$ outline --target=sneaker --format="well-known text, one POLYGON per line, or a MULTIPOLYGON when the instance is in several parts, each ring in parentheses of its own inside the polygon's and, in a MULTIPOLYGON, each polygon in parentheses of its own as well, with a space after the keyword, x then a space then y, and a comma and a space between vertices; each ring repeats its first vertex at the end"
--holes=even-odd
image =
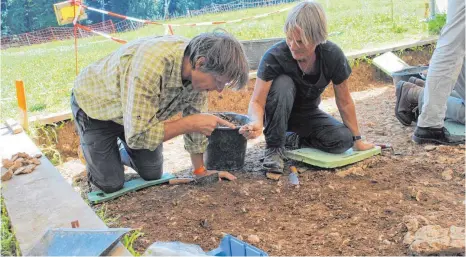
POLYGON ((440 128, 422 127, 416 127, 414 134, 412 138, 416 143, 421 144, 430 143, 448 145, 457 145, 465 143, 465 136, 451 135, 445 127, 440 128))
POLYGON ((301 147, 300 141, 300 137, 297 133, 293 132, 287 132, 285 138, 285 148, 288 149, 297 149, 301 147))
POLYGON ((423 88, 420 87, 415 84, 408 82, 403 81, 399 81, 396 86, 396 97, 395 116, 403 125, 407 126, 411 125, 411 123, 417 119, 416 112, 418 105, 418 101, 419 95, 423 92, 423 88))
POLYGON ((284 159, 286 159, 284 152, 285 151, 283 147, 268 147, 265 151, 265 155, 263 163, 263 167, 269 172, 280 174, 283 174, 284 166, 284 159))

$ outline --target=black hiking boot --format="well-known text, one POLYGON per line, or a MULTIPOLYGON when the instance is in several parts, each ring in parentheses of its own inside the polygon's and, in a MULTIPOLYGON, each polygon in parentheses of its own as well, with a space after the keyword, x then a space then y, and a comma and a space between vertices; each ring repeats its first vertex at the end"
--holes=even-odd
POLYGON ((285 148, 291 150, 297 149, 301 147, 300 138, 300 137, 297 133, 293 132, 286 132, 285 141, 285 148))
POLYGON ((419 95, 423 92, 423 88, 416 85, 412 83, 403 81, 399 81, 396 86, 396 97, 395 116, 403 125, 407 126, 411 125, 412 122, 417 120, 417 116, 416 113, 418 105, 418 101, 419 95))
POLYGON ((410 77, 408 81, 409 82, 417 85, 421 87, 425 87, 425 81, 416 77, 410 77))
POLYGON ((286 150, 282 147, 267 147, 265 151, 263 163, 263 166, 266 171, 266 172, 270 172, 279 174, 283 174, 284 166, 284 159, 286 159, 284 152, 286 150))
POLYGON ((422 127, 416 127, 412 140, 419 144, 432 143, 434 144, 453 145, 465 144, 465 137, 463 136, 451 135, 445 127, 440 128, 422 127))

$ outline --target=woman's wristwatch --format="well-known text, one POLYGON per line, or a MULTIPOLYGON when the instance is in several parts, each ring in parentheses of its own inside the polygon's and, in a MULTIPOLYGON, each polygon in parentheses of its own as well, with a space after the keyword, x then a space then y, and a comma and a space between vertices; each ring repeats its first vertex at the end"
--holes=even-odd
POLYGON ((361 140, 362 139, 361 135, 357 136, 353 136, 353 141, 361 140))

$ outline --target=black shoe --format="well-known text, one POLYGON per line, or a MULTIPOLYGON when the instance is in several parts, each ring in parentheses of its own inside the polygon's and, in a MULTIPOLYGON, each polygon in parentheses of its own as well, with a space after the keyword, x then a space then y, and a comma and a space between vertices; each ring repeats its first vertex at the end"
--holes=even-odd
POLYGON ((410 77, 408 81, 409 82, 417 85, 421 87, 425 87, 425 81, 416 77, 410 77))
POLYGON ((300 137, 297 133, 293 132, 287 132, 285 138, 285 148, 288 149, 292 150, 297 149, 301 147, 300 141, 300 137))
POLYGON ((418 98, 423 89, 415 84, 408 82, 403 81, 399 81, 396 85, 396 97, 395 116, 403 125, 407 126, 411 125, 411 123, 417 119, 416 113, 416 109, 418 106, 418 98))
POLYGON ((285 151, 283 147, 268 147, 265 151, 265 156, 263 162, 263 166, 266 171, 279 174, 283 174, 284 166, 284 159, 286 159, 284 152, 285 151))
POLYGON ((448 145, 457 145, 465 143, 465 136, 451 135, 445 127, 440 128, 422 127, 416 127, 414 134, 412 138, 416 143, 421 144, 430 143, 448 145))

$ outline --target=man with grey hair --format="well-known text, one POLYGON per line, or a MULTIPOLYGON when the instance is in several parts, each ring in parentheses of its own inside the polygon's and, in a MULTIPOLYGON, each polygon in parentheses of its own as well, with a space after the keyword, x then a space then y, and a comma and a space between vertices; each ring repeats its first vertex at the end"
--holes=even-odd
POLYGON ((207 137, 219 124, 235 128, 234 125, 213 115, 207 114, 207 93, 212 90, 221 91, 226 87, 240 89, 248 82, 248 64, 241 44, 230 34, 220 31, 198 35, 190 40, 177 36, 149 37, 136 40, 125 45, 108 56, 86 67, 76 79, 72 95, 71 106, 87 167, 89 182, 107 193, 115 192, 122 188, 124 183, 124 164, 135 169, 144 180, 155 180, 161 178, 163 159, 162 154, 163 142, 179 135, 184 135, 185 148, 191 155, 191 159, 196 175, 202 176, 208 174, 204 167, 203 154, 207 145, 207 137), (181 111, 183 118, 169 119, 181 111))
POLYGON ((343 52, 336 44, 327 40, 327 23, 324 11, 321 5, 313 1, 301 2, 291 10, 287 18, 284 29, 287 39, 272 46, 263 56, 258 69, 257 78, 253 95, 249 105, 249 112, 252 122, 242 127, 239 132, 249 139, 258 137, 262 132, 265 124, 264 132, 267 145, 263 163, 263 167, 269 172, 282 173, 284 166, 284 147, 296 148, 303 147, 312 147, 331 153, 343 153, 354 145, 355 150, 368 150, 375 145, 363 142, 358 127, 354 103, 350 94, 347 81, 351 73, 351 69, 343 52), (343 121, 343 124, 318 108, 321 92, 333 81, 336 102, 343 121))

